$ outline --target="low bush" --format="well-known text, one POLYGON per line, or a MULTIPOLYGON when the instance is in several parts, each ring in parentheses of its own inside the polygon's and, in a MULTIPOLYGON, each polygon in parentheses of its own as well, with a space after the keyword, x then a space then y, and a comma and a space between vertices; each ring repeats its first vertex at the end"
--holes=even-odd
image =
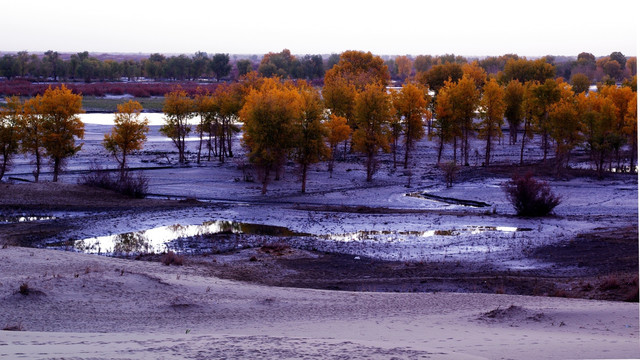
POLYGON ((149 179, 145 176, 140 173, 136 174, 135 176, 127 173, 123 178, 118 181, 118 186, 117 191, 127 196, 134 198, 144 198, 148 190, 148 185, 149 179))
POLYGON ((448 188, 453 186, 453 183, 456 177, 459 170, 459 167, 453 162, 447 162, 439 165, 439 168, 443 171, 445 179, 446 187, 448 188))
POLYGON ((514 175, 512 179, 502 186, 508 198, 519 216, 527 216, 531 217, 544 216, 548 215, 561 202, 561 198, 553 194, 547 182, 534 179, 531 171, 523 176, 514 175))
POLYGON ((169 251, 161 257, 161 262, 165 265, 169 266, 170 265, 175 265, 179 266, 183 265, 184 259, 184 257, 176 254, 176 253, 172 251, 169 251))
POLYGON ((20 322, 19 324, 13 325, 8 325, 1 329, 4 331, 22 331, 24 330, 22 325, 20 322))
POLYGON ((95 187, 114 190, 116 186, 116 182, 113 176, 110 172, 104 170, 97 166, 92 166, 89 173, 82 175, 78 181, 80 184, 95 187))
POLYGON ((85 174, 79 179, 79 183, 84 185, 106 189, 115 191, 124 195, 134 198, 144 198, 148 190, 148 178, 140 173, 133 175, 127 172, 122 177, 117 173, 103 170, 98 167, 92 167, 89 173, 85 174))
POLYGON ((19 293, 22 295, 26 296, 30 294, 30 288, 28 284, 26 283, 22 283, 19 288, 19 293))

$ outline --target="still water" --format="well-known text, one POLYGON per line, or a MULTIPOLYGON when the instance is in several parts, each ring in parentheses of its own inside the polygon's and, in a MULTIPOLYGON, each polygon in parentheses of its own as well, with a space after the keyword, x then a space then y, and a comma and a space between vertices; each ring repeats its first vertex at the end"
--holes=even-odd
MULTIPOLYGON (((388 246, 389 255, 393 258, 394 245, 417 245, 449 238, 453 239, 463 236, 463 243, 475 235, 486 233, 507 234, 533 230, 528 228, 489 226, 462 226, 457 228, 422 231, 357 231, 348 233, 315 235, 295 231, 285 227, 220 220, 216 220, 197 225, 179 225, 163 226, 141 231, 95 237, 61 242, 49 243, 45 246, 96 254, 111 255, 158 254, 171 250, 180 253, 214 253, 230 251, 238 248, 259 246, 269 243, 285 243, 293 247, 315 249, 325 251, 335 251, 343 248, 342 244, 349 246, 388 246)), ((467 244, 468 252, 476 248, 467 244)))

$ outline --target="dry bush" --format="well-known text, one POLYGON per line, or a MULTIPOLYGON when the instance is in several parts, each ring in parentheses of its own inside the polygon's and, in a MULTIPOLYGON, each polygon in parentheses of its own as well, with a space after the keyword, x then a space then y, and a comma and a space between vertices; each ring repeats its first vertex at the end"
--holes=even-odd
POLYGON ((170 265, 175 265, 179 266, 183 265, 184 260, 184 256, 179 255, 172 251, 169 251, 161 257, 161 262, 165 265, 169 266, 170 265))
POLYGON ((456 177, 459 170, 459 167, 453 162, 449 162, 439 165, 439 168, 443 171, 445 179, 446 187, 452 187, 454 181, 456 177))
POLYGON ((621 286, 620 279, 619 279, 615 276, 611 275, 606 278, 599 286, 599 290, 603 291, 619 289, 621 286))
POLYGON ((113 190, 116 186, 116 182, 114 178, 110 172, 103 170, 100 166, 96 165, 92 165, 90 169, 89 173, 82 175, 78 181, 80 184, 98 188, 109 189, 113 190))
POLYGON ((292 248, 287 244, 278 242, 276 243, 272 243, 263 245, 260 249, 262 251, 266 253, 273 253, 276 255, 283 255, 284 253, 285 252, 290 250, 292 248))
POLYGON ((29 295, 31 290, 28 284, 26 283, 22 283, 19 288, 19 293, 25 296, 29 295))
POLYGON ((95 187, 112 190, 132 198, 144 198, 148 190, 148 185, 149 179, 140 173, 133 175, 127 172, 122 177, 117 174, 101 169, 100 166, 92 165, 90 171, 79 179, 79 184, 95 187))
POLYGON ((118 182, 118 187, 117 191, 127 196, 134 198, 144 198, 148 191, 148 187, 149 179, 145 176, 139 173, 135 176, 128 173, 118 182))
POLYGON ((529 172, 523 176, 514 175, 510 181, 503 185, 503 187, 508 199, 514 207, 519 216, 528 216, 532 217, 548 215, 561 201, 560 197, 553 194, 547 182, 534 179, 532 173, 529 172))
POLYGON ((638 276, 637 276, 631 281, 630 286, 631 284, 631 290, 629 290, 624 299, 624 301, 629 302, 636 302, 636 303, 640 301, 640 291, 638 283, 638 276))
POLYGON ((1 329, 4 331, 22 331, 24 330, 22 324, 18 324, 14 325, 8 325, 1 329))

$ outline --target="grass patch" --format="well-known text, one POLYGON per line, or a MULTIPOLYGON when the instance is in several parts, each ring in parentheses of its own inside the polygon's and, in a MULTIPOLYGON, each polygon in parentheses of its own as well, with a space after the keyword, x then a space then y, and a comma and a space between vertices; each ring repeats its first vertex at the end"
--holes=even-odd
POLYGON ((82 102, 82 107, 85 112, 100 112, 109 113, 117 111, 117 105, 124 103, 130 100, 136 101, 140 103, 146 112, 162 112, 164 101, 164 97, 135 97, 118 99, 90 96, 84 96, 82 102))

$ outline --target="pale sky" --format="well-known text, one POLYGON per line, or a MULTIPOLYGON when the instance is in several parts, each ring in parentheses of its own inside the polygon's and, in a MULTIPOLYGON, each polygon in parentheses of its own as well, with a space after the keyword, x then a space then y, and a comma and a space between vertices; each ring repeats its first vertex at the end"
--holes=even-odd
POLYGON ((319 0, 315 1, 289 0, 235 0, 213 1, 195 0, 147 1, 125 0, 94 1, 80 0, 38 0, 26 1, 0 0, 0 51, 29 51, 88 52, 175 53, 194 54, 197 50, 209 53, 256 54, 280 51, 287 47, 294 54, 318 54, 339 53, 346 50, 365 50, 379 55, 428 54, 435 55, 449 53, 468 56, 513 53, 526 56, 559 55, 575 55, 584 51, 600 56, 619 50, 627 56, 635 56, 638 48, 638 15, 640 11, 640 0, 604 0, 473 1, 450 0, 426 1, 391 0, 379 1, 319 0))

